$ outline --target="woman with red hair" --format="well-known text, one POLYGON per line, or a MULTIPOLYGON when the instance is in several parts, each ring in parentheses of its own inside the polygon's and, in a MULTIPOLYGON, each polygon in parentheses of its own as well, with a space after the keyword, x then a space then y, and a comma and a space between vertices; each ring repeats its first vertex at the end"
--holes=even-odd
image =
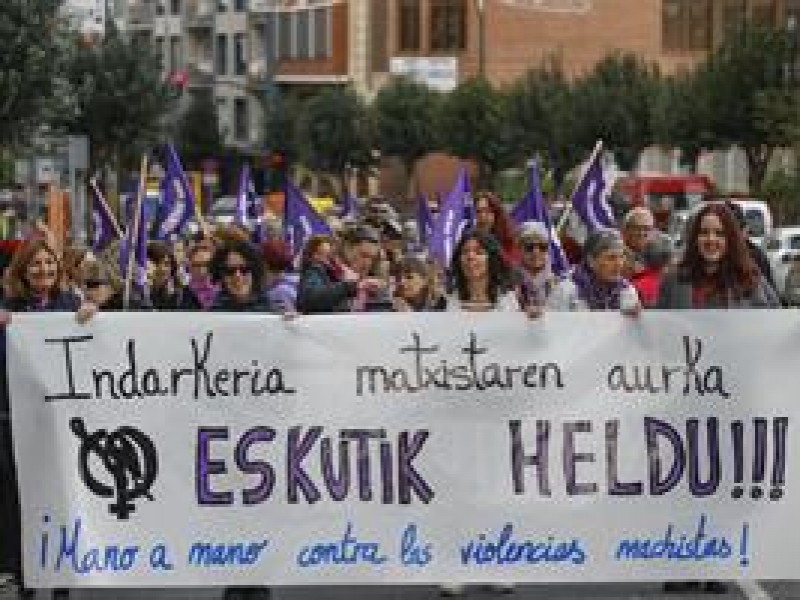
POLYGON ((779 308, 779 299, 754 262, 747 248, 746 241, 730 209, 723 203, 712 202, 704 205, 688 225, 685 251, 677 266, 665 275, 660 288, 657 308, 668 309, 779 308))
MULTIPOLYGON (((778 298, 752 258, 742 233, 731 210, 724 203, 713 202, 704 205, 693 219, 689 222, 684 255, 677 265, 663 276, 656 308, 669 309, 725 309, 748 308, 778 308, 780 304, 778 298)), ((665 591, 679 593, 697 591, 701 588, 710 593, 725 593, 728 587, 721 581, 672 581, 664 584, 665 591)))
POLYGON ((483 191, 477 193, 474 199, 475 229, 483 234, 492 236, 499 245, 502 256, 507 266, 512 267, 520 263, 521 254, 515 233, 515 227, 498 196, 491 192, 483 191))

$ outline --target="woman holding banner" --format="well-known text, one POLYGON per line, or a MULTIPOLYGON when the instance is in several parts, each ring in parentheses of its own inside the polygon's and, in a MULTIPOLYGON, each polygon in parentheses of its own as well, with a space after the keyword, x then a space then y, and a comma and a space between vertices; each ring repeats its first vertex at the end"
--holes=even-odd
POLYGON ((501 248, 495 239, 487 234, 475 230, 465 234, 456 248, 451 266, 453 286, 453 290, 447 299, 447 311, 519 311, 520 307, 516 295, 510 288, 510 271, 502 256, 501 248))
POLYGON ((178 263, 170 248, 166 243, 158 241, 150 241, 147 246, 147 257, 149 265, 150 278, 150 300, 154 309, 159 310, 172 311, 176 310, 189 311, 200 310, 202 305, 191 289, 183 284, 179 275, 178 263))
POLYGON ((676 267, 665 274, 660 287, 657 307, 664 309, 694 309, 759 308, 779 308, 780 301, 752 258, 743 235, 730 209, 723 203, 706 203, 688 225, 685 252, 676 267))
POLYGON ((413 311, 417 312, 428 311, 441 311, 446 308, 447 302, 440 288, 439 280, 435 266, 422 259, 414 257, 405 257, 399 264, 399 281, 394 293, 394 307, 396 311, 401 312, 413 311))
POLYGON ((229 312, 270 312, 270 307, 263 290, 264 269, 258 250, 248 242, 239 240, 230 240, 216 250, 211 262, 211 278, 221 287, 211 310, 229 312))
POLYGON ((519 237, 522 258, 519 265, 515 270, 516 287, 520 305, 530 316, 536 316, 546 304, 548 298, 554 289, 558 281, 552 270, 549 237, 546 227, 543 223, 536 221, 526 221, 520 226, 519 237))
MULTIPOLYGON (((685 253, 674 269, 666 273, 661 283, 657 307, 664 309, 722 309, 745 308, 779 308, 779 301, 751 256, 743 234, 730 210, 725 204, 713 202, 704 205, 688 225, 685 253)), ((709 593, 726 593, 728 587, 721 581, 672 581, 664 584, 665 591, 679 593, 703 590, 709 593)))
MULTIPOLYGON (((79 296, 67 288, 66 276, 63 265, 56 251, 43 239, 34 239, 26 243, 15 253, 7 273, 2 315, 0 324, 4 326, 10 321, 12 312, 75 312, 77 320, 83 324, 97 312, 97 306, 89 302, 82 302, 79 296)), ((5 335, 3 326, 1 344, 2 350, 0 380, 0 477, 8 484, 0 487, 0 527, 4 533, 3 564, 13 572, 20 585, 22 581, 20 540, 21 536, 20 516, 15 473, 12 457, 12 444, 9 417, 9 404, 5 358, 5 335)), ((56 589, 53 598, 68 598, 68 590, 56 589)), ((33 597, 32 590, 23 590, 23 597, 33 597)))
POLYGON ((583 248, 584 259, 573 271, 570 277, 560 281, 548 299, 547 308, 560 311, 603 310, 619 310, 631 314, 637 314, 641 307, 639 297, 634 287, 622 277, 625 258, 625 247, 621 235, 615 230, 597 230, 588 235, 583 248))

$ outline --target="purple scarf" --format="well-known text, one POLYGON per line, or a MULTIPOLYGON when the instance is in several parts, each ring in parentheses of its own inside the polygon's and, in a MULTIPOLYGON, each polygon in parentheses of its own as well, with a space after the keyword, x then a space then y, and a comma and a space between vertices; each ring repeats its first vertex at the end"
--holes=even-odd
POLYGON ((585 302, 590 310, 597 310, 620 309, 620 299, 621 291, 628 285, 625 279, 619 278, 612 283, 599 282, 589 267, 584 262, 574 268, 572 279, 576 286, 579 298, 585 302))
POLYGON ((192 278, 190 281, 188 286, 196 296, 203 309, 208 310, 213 304, 219 291, 219 287, 213 283, 210 278, 192 278))

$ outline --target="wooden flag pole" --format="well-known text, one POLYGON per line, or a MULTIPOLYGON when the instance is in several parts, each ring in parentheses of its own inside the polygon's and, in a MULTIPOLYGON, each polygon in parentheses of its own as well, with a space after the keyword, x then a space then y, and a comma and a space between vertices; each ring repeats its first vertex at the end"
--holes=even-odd
POLYGON ((146 191, 147 176, 149 167, 148 162, 148 156, 146 152, 142 158, 133 220, 132 227, 129 232, 128 243, 128 257, 127 264, 125 268, 125 283, 123 299, 123 309, 128 310, 130 303, 133 269, 136 258, 136 245, 138 242, 140 228, 143 224, 141 222, 141 209, 146 191))

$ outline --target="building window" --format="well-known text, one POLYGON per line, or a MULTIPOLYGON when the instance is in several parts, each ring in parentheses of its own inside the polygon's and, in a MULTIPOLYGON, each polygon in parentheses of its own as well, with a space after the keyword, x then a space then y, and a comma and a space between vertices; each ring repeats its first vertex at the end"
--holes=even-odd
POLYGON ((181 13, 181 4, 182 4, 181 0, 170 0, 170 13, 173 15, 180 15, 181 13))
POLYGON ((312 10, 313 22, 313 26, 312 33, 313 49, 312 58, 321 59, 327 58, 331 56, 332 52, 330 45, 331 10, 327 8, 312 10))
POLYGON ((712 0, 664 0, 662 18, 662 42, 665 50, 689 51, 706 50, 711 49, 712 29, 712 0))
POLYGON ((399 49, 402 51, 418 51, 421 47, 420 39, 421 19, 421 11, 420 0, 400 0, 399 7, 399 49))
POLYGON ((467 11, 466 0, 431 0, 430 11, 430 26, 431 50, 439 51, 466 50, 466 21, 467 11))
POLYGON ((331 8, 318 8, 306 10, 279 12, 274 19, 274 28, 268 25, 264 28, 273 33, 272 39, 266 41, 274 51, 275 60, 296 59, 306 60, 328 58, 331 54, 331 8))
POLYGON ((233 38, 234 50, 234 75, 245 75, 246 73, 248 55, 246 34, 242 33, 236 33, 233 38))
POLYGON ((310 48, 310 11, 304 10, 296 12, 296 37, 297 41, 296 48, 297 48, 296 57, 300 59, 307 59, 311 57, 310 48))
POLYGON ((169 68, 174 71, 180 69, 183 65, 181 46, 181 38, 177 36, 170 37, 170 63, 169 68))
POLYGON ((227 72, 227 35, 223 34, 219 34, 216 36, 215 59, 215 72, 219 75, 225 75, 227 72))
POLYGON ((165 65, 164 40, 162 37, 155 37, 155 51, 158 61, 159 66, 162 71, 165 69, 165 65))
POLYGON ((234 0, 234 11, 237 12, 245 12, 247 9, 247 0, 234 0))
POLYGON ((292 12, 281 12, 278 17, 278 46, 277 57, 280 59, 292 58, 293 54, 292 49, 293 27, 292 18, 292 12))
POLYGON ((165 7, 164 2, 163 0, 159 0, 156 4, 155 9, 155 13, 157 16, 161 16, 165 14, 165 7))
POLYGON ((723 31, 726 35, 728 31, 734 31, 740 29, 747 19, 747 5, 746 0, 724 0, 722 8, 722 19, 723 31))
POLYGON ((229 0, 217 0, 217 11, 220 12, 225 12, 228 10, 228 6, 229 0))
POLYGON ((777 13, 777 4, 775 0, 757 0, 752 7, 752 21, 755 25, 767 27, 774 27, 778 24, 777 13))
POLYGON ((234 139, 238 141, 248 141, 249 137, 249 120, 247 100, 244 98, 234 98, 234 139))

